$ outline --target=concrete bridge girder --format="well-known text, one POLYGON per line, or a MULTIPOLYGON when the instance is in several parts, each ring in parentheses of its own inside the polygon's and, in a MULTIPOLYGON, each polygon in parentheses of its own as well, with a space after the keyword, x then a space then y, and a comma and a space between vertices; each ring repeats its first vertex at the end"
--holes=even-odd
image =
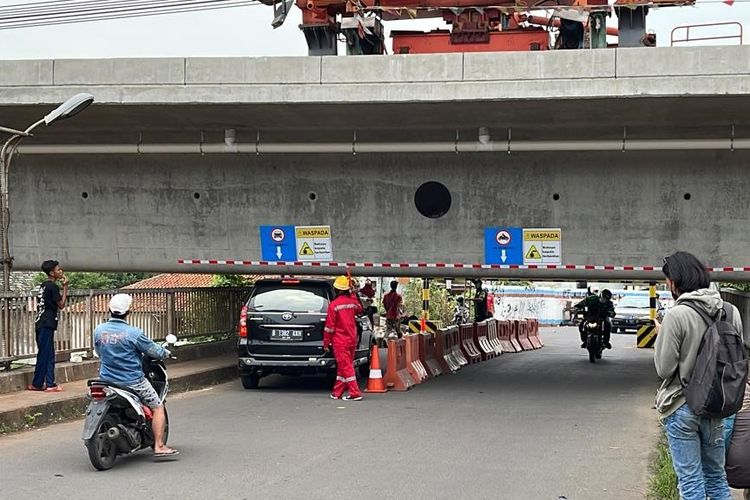
MULTIPOLYGON (((698 49, 630 49, 538 54, 479 54, 366 58, 112 60, 108 61, 2 61, 0 75, 0 116, 7 127, 32 121, 46 108, 78 90, 94 93, 99 103, 74 119, 25 141, 11 171, 12 251, 17 269, 35 269, 43 258, 58 257, 69 269, 295 273, 341 272, 342 268, 216 266, 178 264, 178 259, 260 260, 259 224, 330 224, 335 258, 338 262, 483 262, 483 229, 488 226, 559 227, 563 232, 563 264, 658 266, 662 256, 680 248, 693 251, 713 266, 745 266, 748 242, 747 150, 732 150, 733 141, 750 139, 750 50, 746 47, 707 47, 698 49), (692 151, 600 151, 344 154, 42 154, 41 146, 223 143, 225 128, 235 128, 238 143, 269 142, 348 142, 356 129, 358 142, 435 141, 474 141, 479 126, 489 127, 494 140, 501 142, 511 131, 512 141, 568 140, 721 139, 722 148, 692 151), (442 182, 451 192, 452 205, 446 216, 430 220, 414 207, 415 190, 426 181, 442 182)), ((524 278, 661 278, 658 271, 459 269, 418 269, 418 274, 450 276, 490 275, 524 278)), ((413 268, 366 268, 370 274, 416 274, 413 268)), ((748 274, 731 272, 720 277, 745 280, 748 274)))

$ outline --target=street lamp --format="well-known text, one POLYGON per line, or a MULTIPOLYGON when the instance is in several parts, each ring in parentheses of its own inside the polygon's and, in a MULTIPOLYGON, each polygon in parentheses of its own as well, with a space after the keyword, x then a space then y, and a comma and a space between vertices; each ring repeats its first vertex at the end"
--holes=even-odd
POLYGON ((95 100, 91 94, 80 93, 68 99, 52 111, 23 131, 5 127, 0 127, 0 131, 12 135, 5 143, 0 151, 0 237, 2 248, 3 280, 3 291, 10 291, 10 273, 13 259, 9 251, 9 232, 10 220, 8 180, 11 162, 18 145, 24 137, 32 136, 32 131, 41 124, 49 126, 57 121, 72 117, 87 107, 95 100))

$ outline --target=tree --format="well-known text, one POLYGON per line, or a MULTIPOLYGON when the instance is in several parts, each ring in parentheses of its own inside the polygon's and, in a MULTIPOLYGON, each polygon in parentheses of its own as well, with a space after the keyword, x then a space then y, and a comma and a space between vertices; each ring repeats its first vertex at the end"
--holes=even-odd
MULTIPOLYGON (((454 314, 454 305, 447 292, 446 288, 437 281, 432 279, 429 286, 430 292, 429 316, 432 321, 439 322, 443 325, 450 325, 454 314)), ((411 281, 404 289, 404 305, 408 315, 414 315, 421 318, 422 304, 422 290, 423 284, 422 279, 416 279, 411 281)))
MULTIPOLYGON (((151 273, 109 273, 87 272, 71 272, 67 274, 70 289, 118 289, 155 275, 151 273)), ((40 284, 48 278, 44 273, 38 273, 34 279, 35 286, 40 284)))
POLYGON ((720 287, 723 288, 729 288, 744 292, 750 292, 750 283, 746 283, 742 282, 744 283, 720 283, 720 287))
POLYGON ((215 274, 212 278, 212 287, 219 287, 242 288, 252 286, 253 282, 252 280, 242 275, 234 274, 215 274))

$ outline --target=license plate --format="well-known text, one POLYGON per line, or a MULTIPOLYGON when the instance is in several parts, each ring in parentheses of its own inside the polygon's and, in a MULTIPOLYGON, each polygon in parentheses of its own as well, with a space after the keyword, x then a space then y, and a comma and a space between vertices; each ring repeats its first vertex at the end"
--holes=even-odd
POLYGON ((275 329, 270 332, 270 340, 293 341, 302 340, 302 330, 287 330, 275 329))

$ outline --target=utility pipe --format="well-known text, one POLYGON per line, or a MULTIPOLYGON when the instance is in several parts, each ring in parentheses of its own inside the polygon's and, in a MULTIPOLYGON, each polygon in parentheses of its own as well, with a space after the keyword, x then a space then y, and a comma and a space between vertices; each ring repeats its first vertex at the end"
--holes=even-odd
POLYGON ((337 143, 239 143, 229 146, 224 143, 202 144, 198 143, 170 144, 55 144, 18 146, 18 152, 26 155, 83 154, 224 154, 230 153, 273 154, 343 154, 366 153, 441 153, 514 152, 609 151, 667 151, 690 150, 721 150, 750 149, 750 139, 723 138, 719 139, 669 139, 562 141, 490 141, 485 144, 473 141, 413 142, 392 142, 370 143, 355 142, 337 143))

